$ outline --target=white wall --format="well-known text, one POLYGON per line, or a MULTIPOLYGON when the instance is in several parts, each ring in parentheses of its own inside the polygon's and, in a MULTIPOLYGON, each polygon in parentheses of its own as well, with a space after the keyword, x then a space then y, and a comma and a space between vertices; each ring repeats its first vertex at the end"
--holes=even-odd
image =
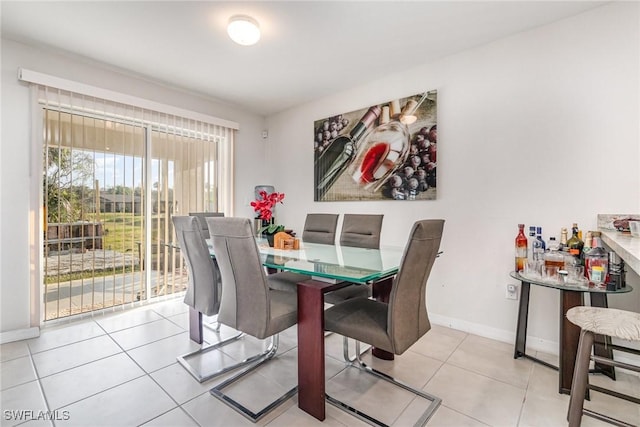
MULTIPOLYGON (((613 4, 469 51, 355 87, 269 118, 266 127, 263 119, 230 106, 120 73, 90 62, 2 40, 0 175, 0 332, 24 329, 32 325, 29 315, 29 139, 29 103, 27 87, 16 80, 18 66, 240 122, 236 156, 236 215, 252 216, 249 206, 255 184, 273 184, 287 195, 284 206, 277 208, 280 221, 301 231, 305 212, 384 212, 383 242, 402 246, 412 223, 417 219, 442 217, 447 220, 442 248, 446 253, 436 263, 428 289, 428 303, 432 321, 512 342, 518 303, 504 298, 513 262, 513 243, 519 222, 543 226, 546 238, 576 220, 582 229, 594 229, 597 213, 640 212, 640 87, 639 4, 631 2, 613 4), (313 120, 430 89, 439 90, 438 200, 425 202, 313 202, 313 120), (268 126, 270 138, 263 142, 260 132, 268 126)), ((552 352, 557 341, 558 304, 556 291, 534 288, 532 294, 529 334, 540 339, 528 341, 552 352)), ((640 278, 630 273, 631 283, 637 288, 633 293, 610 298, 610 305, 640 310, 640 278)))
POLYGON ((264 117, 247 113, 236 107, 201 97, 196 94, 176 90, 119 72, 89 61, 34 48, 10 40, 2 39, 1 85, 2 95, 2 124, 0 153, 0 332, 19 331, 38 325, 38 319, 30 319, 29 248, 29 208, 30 179, 40 179, 39 173, 29 174, 30 118, 29 91, 27 85, 17 80, 17 68, 22 67, 71 80, 132 95, 241 123, 236 139, 236 186, 239 195, 236 199, 236 215, 251 216, 251 211, 246 200, 252 193, 256 181, 266 182, 269 171, 262 160, 265 148, 261 134, 264 127, 264 117))
MULTIPOLYGON (((597 213, 640 213, 639 86, 639 4, 630 2, 610 5, 472 50, 355 87, 268 118, 269 140, 269 162, 273 170, 287 171, 273 176, 277 190, 286 193, 285 205, 278 208, 279 222, 301 231, 305 212, 384 213, 382 242, 403 246, 413 221, 424 218, 444 218, 446 222, 442 246, 445 254, 437 260, 428 288, 428 306, 433 321, 513 343, 518 302, 505 299, 506 284, 515 282, 508 275, 513 268, 514 244, 518 223, 543 226, 545 239, 576 221, 583 230, 595 229, 597 213), (432 89, 438 89, 438 192, 436 201, 313 202, 313 122, 317 119, 432 89)), ((558 329, 558 291, 533 287, 529 325, 530 343, 548 351, 557 351, 558 329)), ((633 293, 609 298, 610 306, 622 306, 640 311, 640 288, 633 293)), ((631 282, 639 283, 636 275, 631 274, 631 282)))

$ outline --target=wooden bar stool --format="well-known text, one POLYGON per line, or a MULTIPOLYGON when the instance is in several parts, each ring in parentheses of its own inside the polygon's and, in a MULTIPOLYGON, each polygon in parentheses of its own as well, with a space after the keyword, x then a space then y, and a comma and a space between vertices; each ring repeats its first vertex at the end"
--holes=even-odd
MULTIPOLYGON (((636 397, 594 386, 589 386, 588 381, 590 359, 601 364, 618 367, 640 373, 640 366, 632 365, 601 356, 591 355, 595 334, 599 334, 628 341, 640 341, 640 313, 609 308, 580 306, 567 310, 567 319, 581 328, 581 332, 574 372, 568 414, 569 427, 575 427, 580 426, 583 413, 584 414, 618 426, 631 426, 629 424, 606 415, 589 410, 584 408, 584 400, 588 389, 604 393, 639 404, 640 400, 636 397)), ((617 350, 632 352, 637 354, 636 350, 615 346, 617 350)))

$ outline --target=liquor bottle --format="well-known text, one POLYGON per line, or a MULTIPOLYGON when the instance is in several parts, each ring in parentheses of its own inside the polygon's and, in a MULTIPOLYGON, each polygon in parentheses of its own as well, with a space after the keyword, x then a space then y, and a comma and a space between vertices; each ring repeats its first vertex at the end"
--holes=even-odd
POLYGON ((584 248, 584 242, 579 238, 578 234, 578 230, 577 223, 573 223, 572 230, 572 235, 567 241, 567 245, 569 253, 574 256, 578 261, 579 259, 579 264, 582 264, 580 257, 581 257, 583 246, 584 248))
POLYGON ((592 231, 587 231, 585 241, 584 239, 584 244, 581 256, 584 260, 585 257, 591 249, 592 247, 592 240, 593 236, 592 235, 592 231))
POLYGON ((600 231, 593 231, 592 233, 591 231, 591 236, 592 240, 590 246, 592 248, 599 248, 604 249, 604 245, 602 241, 601 235, 602 235, 600 231))
POLYGON ((543 260, 544 253, 546 248, 546 244, 542 238, 542 228, 537 226, 536 231, 536 238, 533 243, 533 260, 543 260))
POLYGON ((546 266, 556 266, 560 269, 565 269, 565 258, 564 254, 560 250, 560 243, 556 241, 555 236, 550 236, 548 246, 547 244, 548 250, 543 254, 544 264, 546 266))
POLYGON ((568 251, 567 243, 568 239, 568 235, 567 230, 565 227, 562 227, 561 230, 561 238, 560 242, 561 250, 566 251, 568 251))
POLYGON ((517 236, 515 239, 515 266, 516 272, 523 271, 527 260, 527 254, 528 242, 527 238, 524 233, 524 224, 518 224, 519 231, 517 236))
POLYGON ((595 230, 592 234, 592 239, 591 248, 584 258, 585 272, 585 276, 588 277, 590 281, 598 285, 608 282, 608 261, 609 257, 607 252, 604 248, 601 239, 601 233, 595 230))
POLYGON ((334 139, 326 148, 318 158, 315 163, 315 182, 316 200, 321 200, 323 195, 328 191, 335 181, 349 165, 355 157, 358 148, 358 144, 361 139, 367 132, 380 115, 381 109, 378 105, 371 106, 358 123, 354 126, 349 135, 341 135, 334 139))
POLYGON ((549 236, 549 242, 547 246, 548 250, 557 252, 561 250, 561 246, 559 242, 557 241, 555 236, 551 236, 550 238, 549 236))
POLYGON ((534 226, 530 226, 529 229, 529 241, 530 241, 528 249, 528 255, 532 258, 530 259, 534 259, 534 252, 533 247, 535 239, 535 235, 536 227, 534 226))

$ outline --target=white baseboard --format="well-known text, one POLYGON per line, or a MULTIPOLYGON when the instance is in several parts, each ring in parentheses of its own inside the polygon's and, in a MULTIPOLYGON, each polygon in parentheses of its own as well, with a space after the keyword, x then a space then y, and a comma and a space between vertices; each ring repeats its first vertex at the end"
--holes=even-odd
MULTIPOLYGON (((432 324, 446 327, 513 345, 515 345, 515 332, 507 331, 471 322, 430 313, 429 318, 432 324)), ((539 351, 558 356, 558 342, 551 341, 536 337, 531 336, 527 336, 527 352, 532 350, 539 351)), ((638 366, 640 366, 640 356, 630 353, 614 350, 614 360, 638 366)), ((625 372, 633 375, 640 376, 640 373, 636 373, 625 369, 625 372)), ((623 346, 627 343, 617 342, 613 342, 623 346)))
POLYGON ((0 332, 0 344, 3 344, 16 341, 38 337, 40 334, 40 327, 31 327, 31 328, 12 330, 10 331, 0 332))
MULTIPOLYGON (((492 339, 510 344, 515 345, 515 331, 507 331, 500 329, 490 327, 486 325, 476 323, 448 317, 436 314, 429 313, 429 318, 432 324, 447 327, 487 338, 492 339)), ((549 354, 558 355, 558 342, 547 340, 537 337, 527 336, 527 349, 544 352, 549 354)))

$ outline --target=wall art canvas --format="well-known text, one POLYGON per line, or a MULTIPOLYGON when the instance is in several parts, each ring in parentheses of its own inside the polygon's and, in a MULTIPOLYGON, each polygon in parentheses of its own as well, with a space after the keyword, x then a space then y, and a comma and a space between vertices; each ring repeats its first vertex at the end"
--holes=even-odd
POLYGON ((390 200, 396 201, 431 200, 436 199, 437 131, 437 90, 427 92, 370 106, 359 110, 339 114, 314 121, 314 201, 390 200))

